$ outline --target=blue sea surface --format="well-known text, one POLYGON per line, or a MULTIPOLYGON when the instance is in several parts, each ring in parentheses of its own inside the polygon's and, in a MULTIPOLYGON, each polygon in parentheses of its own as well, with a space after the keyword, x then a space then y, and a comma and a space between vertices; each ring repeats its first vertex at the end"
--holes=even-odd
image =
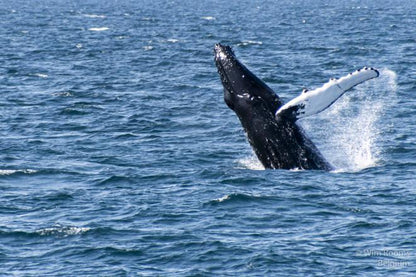
POLYGON ((100 1, 17 0, 0 2, 0 276, 416 276, 416 2, 411 0, 263 1, 204 1, 138 0, 100 1), (213 45, 219 42, 232 46, 237 56, 286 102, 295 97, 305 88, 317 88, 333 77, 340 77, 364 66, 377 67, 382 75, 349 91, 327 111, 299 122, 335 169, 331 172, 298 170, 264 170, 249 146, 238 118, 224 103, 221 83, 213 61, 213 45))

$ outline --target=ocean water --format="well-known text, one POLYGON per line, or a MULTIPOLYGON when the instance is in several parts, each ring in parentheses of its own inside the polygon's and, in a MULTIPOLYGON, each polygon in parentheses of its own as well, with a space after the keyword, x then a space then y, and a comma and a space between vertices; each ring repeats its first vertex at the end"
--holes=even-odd
POLYGON ((0 1, 0 275, 5 276, 375 276, 414 276, 416 272, 416 137, 416 1, 311 1, 187 1, 128 1, 85 1, 0 1), (378 67, 382 75, 351 90, 329 109, 300 123, 325 156, 335 167, 335 171, 264 170, 253 154, 238 119, 223 101, 222 88, 213 60, 213 45, 218 42, 231 45, 239 58, 286 101, 298 95, 304 87, 316 88, 332 77, 340 77, 364 66, 378 67))

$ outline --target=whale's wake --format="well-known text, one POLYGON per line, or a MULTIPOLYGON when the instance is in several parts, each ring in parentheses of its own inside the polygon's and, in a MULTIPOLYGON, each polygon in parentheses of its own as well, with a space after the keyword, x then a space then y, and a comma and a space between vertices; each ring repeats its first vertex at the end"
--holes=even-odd
POLYGON ((380 71, 380 77, 356 87, 353 91, 348 92, 344 95, 332 106, 326 111, 316 116, 308 118, 300 123, 307 133, 317 145, 323 154, 336 169, 335 171, 356 171, 375 166, 382 161, 382 134, 390 127, 387 120, 381 120, 387 110, 397 102, 396 94, 397 88, 396 73, 388 69, 384 69, 380 71))

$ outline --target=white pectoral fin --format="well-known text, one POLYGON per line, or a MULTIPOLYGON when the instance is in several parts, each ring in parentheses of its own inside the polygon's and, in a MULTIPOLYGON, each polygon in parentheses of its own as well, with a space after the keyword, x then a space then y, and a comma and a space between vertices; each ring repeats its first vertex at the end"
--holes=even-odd
POLYGON ((301 95, 293 99, 289 102, 281 107, 276 113, 276 118, 282 117, 295 120, 311 115, 316 114, 326 109, 332 104, 348 90, 357 85, 370 79, 378 77, 379 73, 376 69, 364 67, 364 68, 356 71, 339 79, 332 79, 321 87, 311 91, 304 90, 301 95))

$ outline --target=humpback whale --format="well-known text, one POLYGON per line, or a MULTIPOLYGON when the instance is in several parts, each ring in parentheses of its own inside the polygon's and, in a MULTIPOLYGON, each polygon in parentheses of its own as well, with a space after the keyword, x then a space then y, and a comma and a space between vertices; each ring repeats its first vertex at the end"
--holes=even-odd
POLYGON ((296 123, 298 119, 319 113, 331 105, 348 90, 357 85, 370 79, 378 77, 379 73, 376 69, 365 67, 339 79, 332 79, 321 87, 310 91, 304 90, 299 96, 284 104, 277 94, 237 59, 231 47, 219 44, 214 47, 215 62, 224 90, 224 100, 228 107, 236 113, 247 136, 249 142, 258 158, 266 169, 304 169, 331 170, 332 166, 328 163, 311 140, 306 135, 302 128, 296 123))

